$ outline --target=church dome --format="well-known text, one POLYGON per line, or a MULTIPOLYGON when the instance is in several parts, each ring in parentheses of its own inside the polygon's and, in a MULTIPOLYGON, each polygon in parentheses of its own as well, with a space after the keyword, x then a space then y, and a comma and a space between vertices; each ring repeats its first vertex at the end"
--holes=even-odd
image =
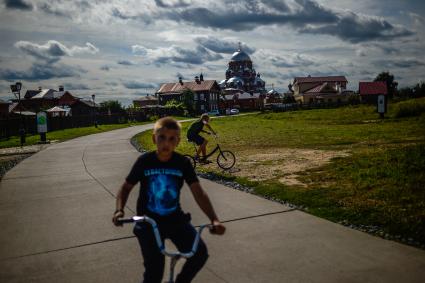
POLYGON ((275 95, 279 93, 275 90, 273 89, 269 91, 268 92, 269 95, 275 95))
POLYGON ((227 83, 232 84, 239 84, 243 85, 244 83, 244 82, 241 78, 237 77, 234 77, 230 78, 227 82, 227 83))
POLYGON ((251 60, 248 54, 243 51, 239 49, 239 50, 234 53, 233 54, 230 61, 251 61, 251 60))

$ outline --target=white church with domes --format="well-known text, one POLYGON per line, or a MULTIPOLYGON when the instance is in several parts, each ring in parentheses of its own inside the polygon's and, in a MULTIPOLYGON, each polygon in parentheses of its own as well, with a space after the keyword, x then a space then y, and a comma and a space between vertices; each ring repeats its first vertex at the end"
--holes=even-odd
POLYGON ((239 43, 239 48, 232 56, 228 64, 228 67, 225 74, 226 79, 221 81, 219 85, 223 91, 228 93, 233 92, 237 90, 253 94, 254 93, 264 94, 266 92, 265 85, 265 81, 260 78, 260 73, 256 73, 251 59, 247 53, 243 51, 239 43))

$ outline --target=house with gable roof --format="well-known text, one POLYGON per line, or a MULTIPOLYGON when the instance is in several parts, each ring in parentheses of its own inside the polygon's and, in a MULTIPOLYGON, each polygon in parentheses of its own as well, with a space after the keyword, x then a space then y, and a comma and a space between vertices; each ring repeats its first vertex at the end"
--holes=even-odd
POLYGON ((342 103, 347 101, 349 96, 353 92, 345 90, 348 82, 345 76, 337 76, 317 77, 313 77, 309 76, 307 77, 296 77, 291 87, 294 93, 294 97, 297 102, 303 104, 332 103, 342 103))
POLYGON ((218 110, 218 105, 219 97, 221 90, 219 86, 215 80, 204 80, 202 73, 200 76, 196 76, 194 81, 185 82, 179 77, 179 82, 173 83, 166 83, 162 84, 156 92, 160 105, 165 105, 169 101, 174 100, 178 101, 182 101, 182 95, 185 90, 190 90, 194 92, 194 104, 196 113, 201 113, 218 110))

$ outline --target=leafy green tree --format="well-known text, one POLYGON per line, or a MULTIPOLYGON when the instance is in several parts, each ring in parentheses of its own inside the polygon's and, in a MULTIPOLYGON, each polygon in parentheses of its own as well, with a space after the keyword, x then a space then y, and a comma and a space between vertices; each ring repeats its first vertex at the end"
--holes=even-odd
POLYGON ((168 110, 168 114, 177 115, 183 115, 184 112, 185 114, 186 109, 185 105, 181 102, 176 100, 170 100, 165 104, 165 108, 168 110))
POLYGON ((99 111, 102 113, 109 113, 109 110, 111 114, 125 113, 125 110, 119 101, 115 100, 108 100, 100 103, 99 111))
POLYGON ((398 82, 394 81, 394 75, 393 75, 387 71, 388 72, 382 72, 376 77, 374 81, 379 81, 386 82, 388 93, 389 98, 393 98, 397 91, 398 82))
POLYGON ((194 113, 195 109, 194 105, 194 101, 195 93, 191 90, 189 89, 187 89, 183 91, 182 96, 182 102, 189 113, 194 113))

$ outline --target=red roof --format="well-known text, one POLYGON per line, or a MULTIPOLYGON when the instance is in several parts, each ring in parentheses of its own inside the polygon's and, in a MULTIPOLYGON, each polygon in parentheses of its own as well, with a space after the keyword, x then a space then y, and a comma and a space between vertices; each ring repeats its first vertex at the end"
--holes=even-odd
POLYGON ((199 83, 195 81, 190 82, 186 82, 180 83, 181 82, 172 83, 166 83, 161 85, 161 86, 157 92, 158 94, 173 93, 180 93, 184 91, 185 89, 189 89, 195 92, 205 91, 209 91, 214 87, 214 83, 219 88, 215 80, 206 80, 202 81, 199 81, 199 83))
POLYGON ((321 92, 328 93, 333 93, 337 92, 336 86, 334 84, 330 84, 326 82, 324 83, 314 87, 304 93, 323 93, 321 92))
POLYGON ((318 77, 314 77, 308 76, 310 77, 295 77, 294 82, 303 83, 322 82, 320 83, 327 82, 348 82, 345 76, 334 76, 318 77))
POLYGON ((381 81, 376 81, 378 82, 359 82, 359 91, 360 95, 373 95, 382 94, 386 95, 388 94, 387 87, 386 83, 381 81))

